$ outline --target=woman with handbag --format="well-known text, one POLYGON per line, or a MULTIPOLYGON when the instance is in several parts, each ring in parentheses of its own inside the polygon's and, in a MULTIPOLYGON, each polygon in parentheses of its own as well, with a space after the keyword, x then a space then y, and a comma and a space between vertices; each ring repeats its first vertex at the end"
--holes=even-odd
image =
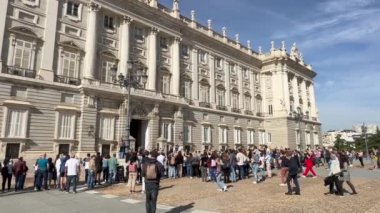
POLYGON ((339 158, 334 150, 331 154, 330 167, 330 171, 328 176, 332 176, 332 180, 330 184, 330 189, 329 194, 333 194, 335 193, 334 188, 334 184, 335 184, 337 196, 344 196, 342 186, 340 182, 339 177, 341 174, 341 173, 339 158))

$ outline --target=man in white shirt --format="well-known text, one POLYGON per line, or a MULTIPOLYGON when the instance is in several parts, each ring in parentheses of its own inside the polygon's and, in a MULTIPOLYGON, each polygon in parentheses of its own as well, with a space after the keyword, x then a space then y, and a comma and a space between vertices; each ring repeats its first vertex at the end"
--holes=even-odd
POLYGON ((73 182, 73 192, 76 193, 77 178, 79 174, 80 170, 79 165, 79 161, 75 158, 75 154, 72 154, 70 159, 66 161, 65 166, 65 170, 67 178, 68 179, 67 182, 66 192, 69 193, 70 191, 71 182, 73 182))

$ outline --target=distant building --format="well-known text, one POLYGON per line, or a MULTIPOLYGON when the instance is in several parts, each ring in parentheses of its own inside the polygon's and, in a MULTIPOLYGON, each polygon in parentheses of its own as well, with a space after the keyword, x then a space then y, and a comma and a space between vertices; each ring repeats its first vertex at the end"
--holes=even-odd
MULTIPOLYGON (((376 134, 377 128, 380 128, 380 126, 376 124, 368 124, 364 125, 367 127, 367 134, 376 134)), ((360 133, 362 133, 362 125, 364 124, 356 124, 358 125, 353 125, 352 129, 357 132, 360 133)))
MULTIPOLYGON (((360 137, 362 134, 362 124, 358 124, 353 126, 352 130, 348 129, 340 130, 330 130, 323 134, 322 136, 322 140, 323 146, 330 147, 328 146, 333 146, 337 136, 341 134, 341 139, 342 139, 348 142, 354 142, 356 138, 360 137)), ((379 126, 375 124, 370 124, 366 125, 367 129, 367 134, 372 135, 370 134, 375 134, 377 129, 379 126)))

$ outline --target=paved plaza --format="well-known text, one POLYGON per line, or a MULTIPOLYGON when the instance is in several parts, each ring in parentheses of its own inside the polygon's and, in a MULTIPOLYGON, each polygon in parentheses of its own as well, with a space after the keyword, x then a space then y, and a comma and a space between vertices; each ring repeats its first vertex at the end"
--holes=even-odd
MULTIPOLYGON (((166 179, 162 181, 158 204, 158 212, 277 212, 374 212, 378 212, 380 195, 378 191, 380 183, 380 170, 372 170, 354 167, 352 171, 352 181, 358 191, 359 195, 351 195, 347 192, 343 198, 331 195, 324 195, 328 190, 323 184, 323 178, 329 172, 324 168, 317 168, 318 178, 300 178, 301 190, 301 196, 285 196, 286 188, 279 186, 279 178, 275 176, 260 184, 254 185, 251 180, 240 181, 229 185, 229 191, 225 193, 217 191, 215 183, 202 183, 200 179, 193 179, 185 178, 173 180, 166 179)), ((140 193, 130 194, 127 189, 125 183, 88 191, 83 187, 79 187, 79 194, 68 194, 54 190, 40 192, 28 191, 17 193, 0 194, 0 205, 2 211, 16 213, 20 212, 35 213, 76 213, 89 212, 96 213, 111 212, 115 213, 122 212, 145 212, 144 195, 140 193)), ((349 186, 345 185, 345 189, 349 190, 349 186)), ((139 185, 137 191, 142 190, 139 185)))

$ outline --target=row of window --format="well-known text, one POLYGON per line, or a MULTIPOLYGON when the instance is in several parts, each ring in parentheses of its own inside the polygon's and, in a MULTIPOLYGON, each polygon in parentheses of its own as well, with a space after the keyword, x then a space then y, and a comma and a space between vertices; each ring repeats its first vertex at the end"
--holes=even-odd
MULTIPOLYGON (((312 140, 314 145, 319 145, 319 134, 315 132, 312 135, 311 133, 306 131, 305 134, 305 142, 303 142, 307 145, 311 145, 311 142, 312 140)), ((296 143, 297 145, 301 145, 301 134, 299 130, 296 130, 296 143)))

